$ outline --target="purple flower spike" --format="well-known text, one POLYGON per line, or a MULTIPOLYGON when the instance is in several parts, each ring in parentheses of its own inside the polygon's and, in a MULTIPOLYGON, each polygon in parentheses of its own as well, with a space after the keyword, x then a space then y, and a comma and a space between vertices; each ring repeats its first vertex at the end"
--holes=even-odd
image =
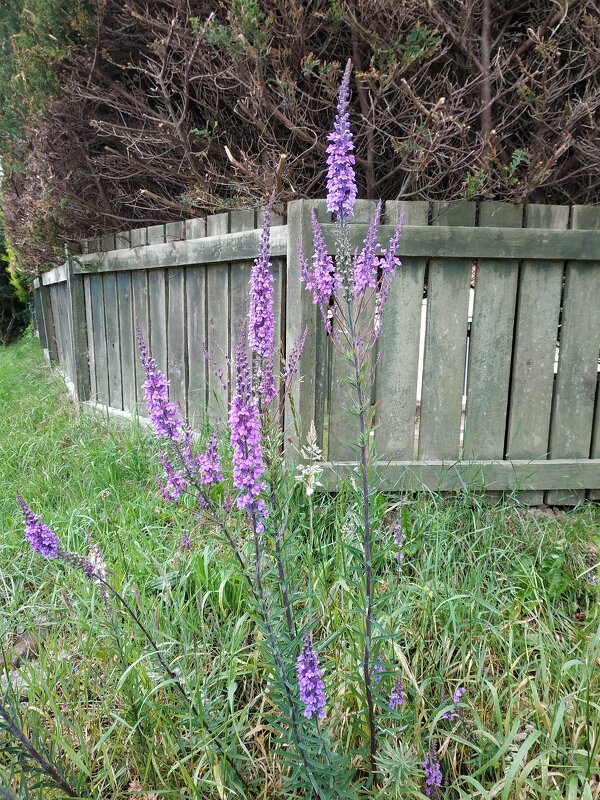
POLYGON ((219 482, 223 480, 222 470, 217 446, 218 442, 218 430, 215 425, 208 442, 206 453, 201 454, 196 458, 196 463, 200 478, 201 483, 209 485, 219 482))
POLYGON ((456 689, 453 696, 453 707, 443 713, 441 717, 443 719, 447 719, 452 722, 456 721, 460 714, 460 710, 458 707, 462 697, 466 691, 466 688, 461 686, 456 689))
POLYGON ((390 695, 389 706, 391 710, 396 709, 404 705, 406 701, 406 692, 401 676, 398 676, 390 695))
POLYGON ((283 371, 283 380, 287 390, 291 380, 298 370, 301 356, 305 345, 308 330, 305 326, 301 331, 293 347, 283 371))
POLYGON ((381 201, 379 201, 370 222, 367 235, 362 251, 355 257, 354 270, 354 295, 358 298, 363 295, 367 287, 377 289, 377 283, 379 259, 377 255, 378 244, 377 243, 377 236, 381 213, 381 201))
POLYGON ((275 323, 273 309, 273 284, 272 266, 270 260, 270 230, 273 195, 265 211, 260 245, 258 255, 253 264, 250 285, 250 298, 248 338, 251 350, 262 358, 272 358, 274 351, 274 335, 275 323))
POLYGON ((265 487, 262 477, 264 470, 262 451, 260 425, 260 413, 257 399, 252 392, 249 367, 246 352, 246 331, 244 327, 241 333, 237 349, 235 366, 236 376, 235 392, 231 402, 229 418, 233 456, 233 484, 240 493, 237 499, 238 508, 247 510, 256 520, 258 533, 264 529, 261 519, 267 516, 266 506, 260 495, 265 487))
POLYGON ((164 374, 159 370, 155 361, 149 354, 139 328, 137 328, 136 333, 137 344, 140 351, 141 361, 146 378, 144 385, 145 393, 146 408, 149 414, 151 423, 157 435, 168 440, 179 441, 184 439, 185 426, 174 403, 169 401, 168 390, 169 383, 165 378, 164 374))
POLYGON ((424 761, 422 765, 425 775, 426 782, 425 793, 429 798, 431 796, 434 788, 441 786, 443 778, 441 767, 433 751, 431 751, 424 761))
POLYGON ((305 632, 302 650, 296 661, 297 675, 300 698, 305 707, 304 716, 310 719, 316 717, 322 720, 326 716, 324 711, 326 700, 323 681, 316 654, 312 645, 312 640, 309 632, 305 632))
POLYGON ((333 131, 328 137, 330 143, 327 148, 328 175, 327 180, 327 209, 339 217, 352 216, 357 194, 356 180, 354 170, 355 158, 352 152, 354 148, 349 121, 349 87, 351 68, 351 60, 347 64, 339 91, 337 111, 333 131))
POLYGON ((59 537, 49 528, 42 521, 40 516, 33 513, 29 508, 19 493, 17 492, 16 496, 23 513, 25 528, 25 535, 35 553, 37 553, 49 559, 57 558, 59 554, 60 542, 59 537))

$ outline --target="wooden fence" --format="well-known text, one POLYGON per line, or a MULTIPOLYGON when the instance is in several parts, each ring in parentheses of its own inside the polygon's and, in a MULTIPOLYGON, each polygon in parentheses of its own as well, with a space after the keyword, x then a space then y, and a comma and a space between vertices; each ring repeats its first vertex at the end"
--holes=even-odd
MULTIPOLYGON (((598 363, 600 348, 600 208, 465 202, 453 203, 387 202, 379 241, 386 242, 400 213, 406 217, 399 253, 403 263, 387 306, 372 401, 376 405, 374 435, 381 462, 383 485, 389 488, 456 490, 469 485, 492 493, 517 490, 526 503, 576 504, 586 497, 600 498, 600 416, 598 392, 598 363)), ((260 237, 261 213, 238 211, 131 231, 84 244, 81 251, 34 283, 34 304, 40 340, 50 360, 59 364, 80 403, 122 414, 140 410, 142 377, 133 336, 136 318, 154 357, 171 382, 171 396, 197 425, 207 413, 224 418, 228 407, 231 359, 248 305, 248 280, 260 237)), ((300 286, 297 242, 311 255, 310 209, 316 209, 331 253, 335 232, 322 200, 289 203, 286 224, 277 219, 271 234, 275 282, 277 338, 283 357, 306 324, 309 333, 293 398, 304 433, 313 419, 328 463, 327 482, 333 489, 352 467, 355 420, 343 409, 351 403, 344 362, 331 347, 309 294, 300 286)), ((351 225, 352 245, 361 246, 374 202, 360 201, 351 225)))

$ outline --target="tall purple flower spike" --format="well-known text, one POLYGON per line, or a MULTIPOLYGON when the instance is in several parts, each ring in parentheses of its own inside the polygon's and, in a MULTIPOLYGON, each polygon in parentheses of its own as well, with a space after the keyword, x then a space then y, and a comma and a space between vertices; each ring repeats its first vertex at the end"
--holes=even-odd
POLYGON ((352 61, 348 60, 339 92, 337 110, 333 131, 328 135, 327 160, 328 169, 327 184, 327 209, 339 217, 352 216, 357 194, 357 190, 354 170, 355 158, 352 152, 354 148, 349 120, 349 86, 352 61))
POLYGON ((425 793, 429 798, 432 795, 433 789, 441 786, 443 778, 441 767, 436 757, 435 753, 432 750, 427 756, 422 765, 425 775, 426 784, 425 793))
POLYGON ((141 361, 146 378, 144 385, 145 393, 146 408, 149 414, 151 423, 158 436, 171 441, 183 441, 185 434, 185 426, 174 403, 169 401, 168 389, 169 383, 165 378, 164 374, 159 370, 155 361, 149 354, 139 328, 137 328, 136 333, 137 344, 140 351, 141 361))
POLYGON ((392 710, 400 707, 404 705, 406 701, 406 692, 401 676, 398 676, 395 682, 390 695, 389 706, 392 710))
POLYGON ((49 559, 54 559, 59 556, 60 544, 60 538, 42 521, 40 516, 33 513, 29 508, 19 493, 17 492, 16 496, 23 513, 25 528, 25 535, 35 553, 37 553, 49 559))
POLYGON ((325 710, 326 698, 317 656, 314 650, 310 633, 306 631, 302 650, 296 661, 297 676, 300 698, 305 707, 304 716, 310 719, 314 717, 321 719, 325 718, 325 710))
POLYGON ((260 495, 265 488, 262 478, 264 471, 260 425, 260 412, 257 399, 252 390, 249 367, 246 352, 246 330, 244 325, 238 344, 235 365, 236 383, 229 416, 231 444, 233 452, 233 485, 240 493, 237 499, 238 508, 244 509, 255 518, 258 532, 264 530, 263 520, 267 515, 267 509, 260 495))
POLYGON ((248 340, 251 350, 260 357, 259 373, 260 379, 260 391, 264 402, 268 404, 275 398, 276 392, 273 370, 275 318, 273 309, 274 301, 274 283, 270 258, 270 233, 272 209, 274 199, 272 195, 265 211, 258 255, 253 264, 250 283, 250 298, 248 340))

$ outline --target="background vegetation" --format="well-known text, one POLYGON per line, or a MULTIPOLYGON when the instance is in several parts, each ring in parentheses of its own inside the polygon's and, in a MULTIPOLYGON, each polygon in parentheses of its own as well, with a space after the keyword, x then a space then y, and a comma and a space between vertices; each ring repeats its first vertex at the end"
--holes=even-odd
POLYGON ((347 56, 353 59, 352 125, 355 132, 361 197, 450 200, 467 196, 553 203, 596 203, 600 198, 600 138, 598 134, 600 18, 597 1, 507 0, 250 0, 159 1, 7 0, 0 19, 0 151, 5 170, 3 197, 8 234, 22 267, 32 273, 60 258, 64 241, 221 209, 262 203, 275 183, 279 200, 323 194, 325 133, 332 127, 334 97, 347 56))
MULTIPOLYGON (((4 665, 0 697, 83 796, 110 800, 172 798, 224 798, 224 778, 204 731, 191 723, 173 688, 160 672, 136 626, 124 614, 104 611, 100 597, 82 573, 34 555, 24 540, 22 519, 14 495, 17 488, 62 538, 65 548, 86 554, 88 533, 102 546, 112 579, 155 636, 165 657, 217 723, 219 741, 246 759, 254 797, 281 798, 286 774, 273 754, 277 731, 251 601, 225 546, 158 498, 153 476, 158 469, 154 442, 135 426, 119 429, 75 412, 60 380, 42 366, 36 341, 29 337, 0 352, 0 488, 0 640, 4 665), (185 553, 179 545, 183 532, 191 535, 191 550, 185 553)), ((438 799, 595 800, 600 794, 598 763, 600 720, 600 624, 597 584, 599 509, 593 504, 569 514, 542 513, 516 507, 486 506, 466 493, 461 498, 419 497, 406 506, 404 576, 398 583, 393 547, 380 543, 378 595, 389 597, 388 621, 398 632, 398 648, 384 654, 388 672, 378 690, 378 704, 387 702, 397 664, 402 664, 408 698, 387 735, 382 761, 387 779, 380 797, 423 800, 420 760, 407 743, 436 738, 445 781, 438 799), (454 724, 440 716, 458 685, 466 686, 462 715, 454 724)), ((314 534, 311 538, 306 496, 297 484, 290 509, 290 563, 313 578, 314 609, 297 608, 299 624, 310 615, 328 690, 327 727, 351 749, 356 743, 356 694, 340 677, 352 671, 354 647, 351 634, 356 618, 355 589, 362 568, 353 492, 316 498, 314 534)), ((41 780, 7 733, 0 730, 0 784, 22 798, 51 800, 63 796, 41 780)), ((375 508, 389 501, 379 496, 375 508)))

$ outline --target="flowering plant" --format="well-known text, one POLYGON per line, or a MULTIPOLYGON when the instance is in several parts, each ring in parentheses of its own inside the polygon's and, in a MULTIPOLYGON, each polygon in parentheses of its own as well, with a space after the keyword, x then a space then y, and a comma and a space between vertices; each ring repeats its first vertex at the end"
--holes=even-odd
MULTIPOLYGON (((312 215, 313 255, 299 251, 303 282, 319 309, 329 342, 345 357, 355 397, 358 462, 351 484, 360 512, 354 524, 359 539, 360 577, 353 584, 359 609, 354 629, 360 647, 359 668, 347 676, 335 675, 328 652, 332 643, 319 641, 313 575, 304 579, 289 557, 289 541, 297 534, 288 528, 289 498, 298 486, 303 486, 309 508, 310 547, 314 547, 314 495, 325 469, 314 423, 300 452, 304 462, 292 476, 282 458, 281 402, 295 377, 307 332, 303 330, 279 377, 275 368, 274 286, 270 250, 271 199, 265 213, 258 254, 251 271, 249 315, 240 332, 233 367, 234 378, 229 409, 229 447, 225 447, 214 424, 203 447, 169 396, 168 382, 150 354, 139 329, 137 339, 145 380, 144 388, 147 413, 158 442, 158 458, 163 472, 157 481, 163 498, 194 517, 203 532, 214 535, 229 549, 251 600, 267 671, 265 678, 269 702, 273 706, 272 727, 279 735, 275 750, 284 765, 288 791, 319 798, 353 798, 364 792, 386 791, 382 784, 394 771, 390 765, 394 752, 421 753, 421 776, 424 793, 434 797, 443 780, 435 741, 426 736, 410 748, 393 748, 388 739, 398 735, 397 724, 410 703, 403 663, 388 663, 395 636, 377 616, 375 535, 381 533, 384 513, 373 501, 372 412, 370 394, 385 306, 399 261, 397 253, 403 220, 399 221, 386 249, 377 244, 382 205, 377 203, 361 250, 351 253, 350 230, 357 194, 349 114, 350 62, 341 83, 334 126, 327 149, 327 207, 336 225, 335 253, 330 252, 316 215, 312 215), (332 711, 341 681, 352 688, 358 746, 348 749, 337 735, 332 711)), ((228 789, 244 797, 259 796, 237 750, 222 745, 208 710, 164 656, 139 614, 114 586, 100 550, 91 543, 87 558, 64 550, 57 535, 19 497, 28 540, 35 552, 81 570, 101 591, 106 608, 114 601, 142 632, 162 672, 210 738, 210 745, 226 772, 228 789)), ((400 580, 406 537, 400 515, 383 548, 394 555, 400 580)), ((460 687, 440 719, 457 722, 464 687, 460 687)), ((188 530, 180 542, 185 554, 195 548, 188 530)))

